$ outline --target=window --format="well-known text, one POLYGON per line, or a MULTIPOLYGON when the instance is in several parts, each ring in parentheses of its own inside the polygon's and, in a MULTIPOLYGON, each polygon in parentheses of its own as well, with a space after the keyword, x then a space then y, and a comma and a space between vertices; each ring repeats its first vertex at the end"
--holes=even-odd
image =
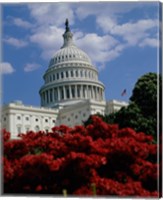
POLYGON ((75 89, 72 85, 72 97, 75 98, 75 89))
POLYGON ((38 121, 38 118, 36 118, 35 121, 38 121))
POLYGON ((49 128, 50 127, 45 127, 46 134, 47 132, 48 134, 49 128))
POLYGON ((26 127, 26 132, 29 132, 30 128, 31 127, 26 127))
POLYGON ((70 121, 70 118, 68 118, 68 121, 70 121))
POLYGON ((64 99, 64 92, 62 88, 61 89, 61 99, 64 99))
POLYGON ((76 115, 75 118, 76 119, 79 117, 76 115))
POLYGON ((66 76, 68 79, 68 71, 66 71, 66 76))
POLYGON ((4 121, 6 121, 6 117, 4 117, 4 121))
POLYGON ((62 71, 61 74, 61 78, 64 78, 64 75, 62 71))
POLYGON ((26 119, 27 122, 29 119, 29 117, 24 118, 26 119))
POLYGON ((57 79, 59 79, 59 74, 57 72, 57 79))
POLYGON ((55 120, 52 120, 53 123, 55 123, 55 120))
POLYGON ((22 118, 19 116, 16 118, 19 120, 22 118))
POLYGON ((37 127, 36 125, 35 130, 37 132, 40 130, 38 125, 37 127))
POLYGON ((17 133, 21 133, 21 126, 18 126, 17 129, 17 133))
POLYGON ((48 122, 48 119, 45 119, 45 122, 48 122))
POLYGON ((69 89, 67 87, 66 92, 66 97, 69 98, 70 98, 69 89))
POLYGON ((73 77, 73 71, 71 71, 71 77, 73 77))

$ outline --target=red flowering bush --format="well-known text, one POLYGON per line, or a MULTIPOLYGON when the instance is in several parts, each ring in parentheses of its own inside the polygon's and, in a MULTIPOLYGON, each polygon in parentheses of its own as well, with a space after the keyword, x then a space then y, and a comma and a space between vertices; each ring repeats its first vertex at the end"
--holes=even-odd
POLYGON ((45 194, 62 194, 65 188, 68 194, 73 195, 99 195, 126 196, 149 197, 158 197, 157 181, 158 177, 157 150, 157 146, 153 142, 153 138, 143 133, 136 133, 133 129, 127 128, 119 129, 118 125, 108 125, 99 118, 94 116, 92 119, 93 123, 87 126, 78 126, 70 128, 64 125, 52 128, 52 132, 45 133, 41 131, 36 133, 31 131, 26 134, 19 135, 20 139, 16 140, 10 140, 9 133, 3 130, 4 138, 4 153, 3 164, 4 186, 4 193, 45 194))

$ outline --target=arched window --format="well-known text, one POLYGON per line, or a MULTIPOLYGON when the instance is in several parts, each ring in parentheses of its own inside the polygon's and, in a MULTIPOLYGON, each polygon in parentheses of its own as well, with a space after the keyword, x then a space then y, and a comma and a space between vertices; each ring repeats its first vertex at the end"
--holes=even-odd
POLYGON ((40 129, 38 125, 35 126, 35 130, 37 133, 40 129))
POLYGON ((80 74, 80 76, 83 77, 83 71, 81 69, 80 74))
POLYGON ((21 125, 17 125, 17 134, 21 133, 22 129, 21 131, 22 127, 21 125))
POLYGON ((76 70, 76 77, 78 77, 78 70, 76 70))
POLYGON ((71 77, 73 77, 74 73, 73 75, 73 71, 71 71, 71 77))
POLYGON ((87 77, 87 69, 85 72, 85 77, 87 77))
POLYGON ((26 132, 29 132, 30 130, 30 126, 26 126, 25 128, 26 132))
POLYGON ((61 72, 61 78, 64 78, 64 74, 65 73, 61 72))

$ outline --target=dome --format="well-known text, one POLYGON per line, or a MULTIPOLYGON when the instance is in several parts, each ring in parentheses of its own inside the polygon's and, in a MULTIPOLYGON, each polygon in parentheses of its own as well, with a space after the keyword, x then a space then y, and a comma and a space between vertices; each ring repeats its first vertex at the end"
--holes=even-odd
POLYGON ((77 62, 81 63, 80 62, 84 63, 91 64, 91 61, 87 54, 85 52, 78 48, 74 45, 71 45, 67 46, 63 48, 62 48, 56 52, 54 56, 51 60, 49 66, 49 67, 53 67, 55 65, 63 63, 71 62, 73 61, 77 62))
POLYGON ((41 106, 46 107, 54 108, 60 106, 65 106, 78 103, 78 102, 85 101, 91 99, 97 102, 101 102, 104 101, 104 85, 98 79, 98 74, 97 69, 93 66, 89 57, 87 54, 76 46, 73 41, 73 36, 68 25, 68 20, 65 21, 66 29, 63 35, 64 41, 63 45, 54 55, 51 59, 48 68, 43 76, 44 80, 44 84, 39 91, 41 99, 41 106))
POLYGON ((65 63, 66 61, 66 63, 70 61, 70 62, 74 61, 79 63, 83 62, 82 63, 90 64, 91 66, 91 60, 87 54, 76 46, 73 41, 73 34, 71 33, 67 22, 66 26, 66 30, 64 34, 63 33, 64 43, 60 50, 57 51, 50 61, 49 65, 49 69, 51 67, 53 67, 58 64, 65 63))

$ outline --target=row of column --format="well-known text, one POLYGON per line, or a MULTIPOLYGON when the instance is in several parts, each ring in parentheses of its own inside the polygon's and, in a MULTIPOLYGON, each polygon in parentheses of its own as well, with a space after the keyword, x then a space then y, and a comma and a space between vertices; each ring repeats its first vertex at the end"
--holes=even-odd
POLYGON ((61 86, 51 89, 45 91, 41 93, 41 105, 43 106, 49 103, 56 102, 63 100, 71 99, 75 99, 79 98, 84 99, 92 99, 100 101, 104 100, 104 92, 103 88, 97 86, 81 85, 69 85, 67 86, 61 86))

